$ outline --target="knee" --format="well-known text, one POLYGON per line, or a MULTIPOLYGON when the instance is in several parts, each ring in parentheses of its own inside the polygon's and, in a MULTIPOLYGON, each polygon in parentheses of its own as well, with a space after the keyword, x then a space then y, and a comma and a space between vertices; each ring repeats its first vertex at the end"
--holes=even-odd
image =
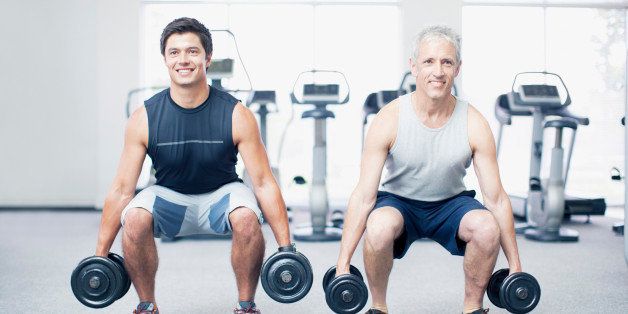
POLYGON ((130 208, 127 212, 124 218, 124 224, 123 233, 125 237, 134 242, 148 235, 152 236, 152 230, 153 218, 151 213, 146 210, 142 208, 130 208))
POLYGON ((232 229, 233 233, 241 237, 252 238, 256 236, 261 232, 261 227, 257 215, 250 208, 241 207, 232 211, 229 215, 229 219, 232 229))
POLYGON ((492 213, 487 211, 478 216, 472 218, 469 225, 471 232, 471 240, 481 245, 489 248, 493 248, 499 246, 500 236, 500 229, 498 224, 492 213))
POLYGON ((393 219, 377 212, 373 212, 368 218, 367 223, 365 237, 365 245, 368 245, 371 250, 380 251, 390 249, 393 247, 397 229, 403 227, 403 223, 400 225, 393 219))

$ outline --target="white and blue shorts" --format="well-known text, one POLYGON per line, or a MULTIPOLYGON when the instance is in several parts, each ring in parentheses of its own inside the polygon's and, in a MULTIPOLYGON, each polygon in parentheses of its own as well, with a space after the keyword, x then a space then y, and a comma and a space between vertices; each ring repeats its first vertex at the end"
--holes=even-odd
POLYGON ((216 190, 203 194, 188 195, 179 193, 163 186, 153 185, 143 190, 134 197, 124 209, 121 215, 121 222, 124 226, 126 212, 131 208, 142 208, 153 214, 153 235, 158 238, 164 236, 168 238, 200 234, 216 234, 221 235, 230 234, 232 229, 228 217, 231 212, 237 208, 244 207, 251 209, 256 215, 260 223, 263 223, 263 218, 252 190, 240 182, 233 182, 224 185, 216 190))

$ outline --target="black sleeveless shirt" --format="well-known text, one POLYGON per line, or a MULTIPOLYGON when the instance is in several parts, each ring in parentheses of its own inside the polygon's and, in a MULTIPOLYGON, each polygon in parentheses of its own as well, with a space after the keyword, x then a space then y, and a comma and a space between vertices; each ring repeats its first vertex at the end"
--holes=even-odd
POLYGON ((149 135, 147 152, 152 160, 158 185, 166 187, 183 194, 200 194, 213 191, 225 184, 236 181, 241 181, 236 174, 235 167, 237 160, 237 150, 233 142, 232 131, 232 114, 238 100, 229 94, 216 88, 210 88, 209 97, 199 106, 193 109, 187 109, 179 106, 172 100, 169 88, 144 101, 147 113, 149 135))

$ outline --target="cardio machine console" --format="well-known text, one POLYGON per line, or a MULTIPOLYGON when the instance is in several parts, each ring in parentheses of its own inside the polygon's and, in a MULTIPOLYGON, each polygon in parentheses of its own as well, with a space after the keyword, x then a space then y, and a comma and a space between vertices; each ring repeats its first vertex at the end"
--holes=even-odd
POLYGON ((233 77, 234 69, 234 59, 227 58, 225 59, 215 59, 211 61, 210 65, 207 70, 206 74, 209 79, 216 80, 224 79, 233 77))
POLYGON ((556 86, 552 85, 521 85, 519 88, 519 101, 515 102, 519 105, 524 106, 553 107, 558 107, 562 105, 558 90, 556 86))
POLYGON ((250 98, 247 102, 249 104, 261 104, 259 105, 275 104, 276 102, 276 92, 273 90, 256 90, 254 91, 253 91, 250 98))
POLYGON ((329 102, 329 104, 335 104, 339 102, 339 95, 340 89, 338 84, 303 84, 303 103, 308 103, 315 102, 319 103, 324 102, 329 102))

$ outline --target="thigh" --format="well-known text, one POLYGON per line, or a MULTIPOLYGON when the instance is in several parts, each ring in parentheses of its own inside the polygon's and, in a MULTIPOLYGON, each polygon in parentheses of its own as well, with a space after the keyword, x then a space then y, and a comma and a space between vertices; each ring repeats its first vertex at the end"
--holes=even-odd
MULTIPOLYGON (((393 254, 394 258, 399 259, 403 257, 407 252, 412 243, 421 237, 421 231, 417 227, 417 221, 421 219, 415 215, 417 213, 412 210, 412 206, 405 200, 391 193, 383 192, 379 192, 374 210, 369 214, 370 225, 375 226, 377 222, 371 219, 371 216, 377 218, 380 211, 386 219, 390 220, 388 228, 394 228, 390 231, 394 233, 393 254)), ((367 221, 367 233, 368 229, 369 221, 367 221)))
POLYGON ((260 224, 263 223, 263 216, 253 192, 247 186, 240 182, 233 182, 223 186, 215 191, 198 196, 199 200, 198 222, 199 232, 211 234, 230 234, 233 229, 228 215, 233 211, 239 208, 245 208, 254 214, 260 224))
POLYGON ((193 211, 194 200, 192 197, 177 192, 161 186, 153 185, 143 190, 137 195, 133 199, 124 209, 121 216, 121 223, 124 225, 127 214, 132 208, 141 208, 152 214, 153 218, 153 232, 155 237, 165 236, 171 238, 183 235, 189 229, 191 224, 196 224, 196 216, 193 211))
POLYGON ((464 255, 466 244, 458 235, 458 231, 463 217, 469 212, 475 210, 487 210, 480 202, 469 196, 461 195, 449 200, 439 207, 432 210, 428 216, 424 221, 423 227, 426 231, 426 235, 437 242, 446 249, 453 255, 464 255))

